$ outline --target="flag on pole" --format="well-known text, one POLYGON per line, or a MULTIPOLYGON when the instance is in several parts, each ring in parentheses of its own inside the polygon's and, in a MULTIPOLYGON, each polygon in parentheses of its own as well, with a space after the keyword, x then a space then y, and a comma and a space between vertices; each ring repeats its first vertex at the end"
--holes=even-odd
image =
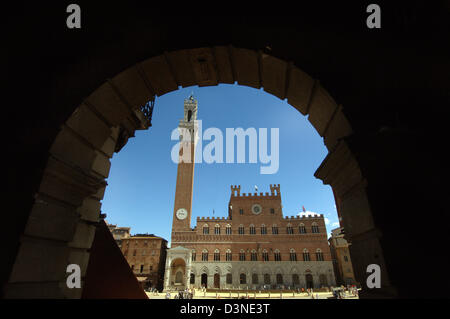
POLYGON ((305 208, 306 207, 302 206, 303 212, 306 212, 305 208))
POLYGON ((213 216, 215 212, 213 208, 213 216))
POLYGON ((259 191, 258 190, 258 188, 255 184, 255 192, 259 191))

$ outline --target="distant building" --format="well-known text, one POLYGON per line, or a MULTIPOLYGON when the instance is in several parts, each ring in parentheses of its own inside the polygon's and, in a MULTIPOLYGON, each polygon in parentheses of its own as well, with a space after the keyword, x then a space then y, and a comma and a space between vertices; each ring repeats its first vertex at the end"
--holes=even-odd
POLYGON ((329 239, 331 255, 332 255, 334 270, 336 277, 336 283, 339 285, 350 285, 357 284, 354 274, 350 255, 349 246, 350 245, 344 237, 344 235, 342 232, 342 228, 338 228, 333 230, 329 239))
POLYGON ((122 245, 121 249, 133 272, 136 276, 138 280, 142 285, 144 289, 155 288, 162 291, 164 274, 164 267, 166 259, 167 240, 152 234, 136 234, 136 235, 122 239, 122 245))
POLYGON ((122 244, 122 239, 131 237, 130 236, 130 227, 117 227, 117 225, 108 224, 107 222, 107 225, 113 236, 115 240, 119 247, 120 249, 122 244))

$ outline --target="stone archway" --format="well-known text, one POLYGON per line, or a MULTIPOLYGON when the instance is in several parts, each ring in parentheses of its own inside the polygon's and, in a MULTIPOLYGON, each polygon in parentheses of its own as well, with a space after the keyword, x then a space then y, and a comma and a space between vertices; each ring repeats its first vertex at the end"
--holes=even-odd
POLYGON ((219 273, 215 273, 214 276, 214 288, 220 288, 220 275, 219 273))
MULTIPOLYGON (((385 273, 383 257, 365 191, 366 184, 356 160, 344 139, 353 132, 343 112, 343 107, 335 102, 319 82, 308 75, 291 63, 259 51, 233 47, 217 46, 169 52, 149 59, 129 68, 103 84, 83 101, 62 127, 50 149, 48 162, 27 223, 9 281, 5 296, 39 296, 39 287, 53 287, 46 290, 46 296, 57 298, 80 298, 81 290, 64 289, 66 264, 77 264, 81 266, 81 275, 85 276, 89 253, 99 216, 103 196, 113 153, 119 151, 136 130, 146 129, 151 125, 142 108, 149 100, 182 87, 194 85, 203 86, 232 83, 263 89, 267 92, 281 99, 285 99, 311 122, 330 152, 314 175, 332 187, 338 202, 338 212, 352 244, 353 253, 356 257, 355 274, 361 278, 363 266, 372 263, 374 257, 385 273), (362 240, 357 239, 359 234, 365 234, 362 240)), ((382 285, 389 287, 388 276, 384 276, 382 285)))
POLYGON ((208 287, 208 274, 204 273, 202 273, 201 276, 201 287, 209 288, 208 287))
POLYGON ((174 288, 178 290, 182 290, 186 288, 188 284, 186 281, 186 262, 181 258, 176 258, 171 262, 170 267, 170 273, 169 278, 170 288, 174 288))

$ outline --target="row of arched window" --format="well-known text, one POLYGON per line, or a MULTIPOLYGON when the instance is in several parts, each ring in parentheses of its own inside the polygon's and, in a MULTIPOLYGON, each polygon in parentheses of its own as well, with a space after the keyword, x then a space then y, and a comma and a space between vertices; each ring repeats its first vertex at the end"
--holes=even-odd
MULTIPOLYGON (((241 261, 270 261, 269 252, 264 248, 259 256, 255 249, 251 250, 249 253, 242 249, 241 249, 238 255, 238 260, 241 261)), ((294 249, 290 249, 289 256, 289 261, 299 261, 296 251, 294 249)), ((324 261, 323 253, 319 247, 315 253, 315 261, 324 261)), ((302 257, 303 261, 311 261, 310 252, 306 248, 303 250, 302 257)), ((273 252, 273 261, 282 261, 281 253, 277 248, 273 252)), ((209 254, 208 250, 204 249, 201 253, 201 259, 198 261, 209 261, 209 254)), ((231 250, 227 249, 225 253, 225 261, 233 261, 233 256, 231 250)), ((221 261, 221 256, 220 251, 216 249, 213 254, 213 261, 221 261)), ((192 261, 197 261, 197 254, 194 249, 192 252, 192 261)))
MULTIPOLYGON (((310 274, 306 274, 305 277, 306 286, 309 288, 313 287, 313 276, 310 274)), ((327 278, 325 274, 319 274, 319 281, 321 286, 327 286, 328 284, 327 278)), ((242 272, 239 276, 239 284, 246 284, 250 282, 247 282, 247 275, 242 272)), ((292 274, 292 285, 300 285, 300 278, 298 274, 292 274)), ((275 280, 276 284, 284 284, 283 275, 279 273, 275 275, 275 280)), ((267 274, 263 274, 263 284, 272 284, 270 274, 265 273, 267 274)), ((258 274, 252 274, 251 278, 251 284, 260 284, 258 274)), ((232 284, 232 274, 228 273, 226 276, 226 284, 232 284)), ((195 285, 195 274, 191 273, 190 278, 190 283, 195 285)))
MULTIPOLYGON (((306 234, 307 230, 306 226, 302 223, 298 225, 298 234, 306 234)), ((319 233, 319 227, 317 223, 313 222, 311 226, 311 233, 319 233)), ((214 225, 214 235, 221 235, 221 228, 219 224, 214 225)), ((286 234, 294 234, 294 228, 290 223, 286 227, 286 234)), ((230 224, 227 224, 225 228, 225 235, 232 235, 232 228, 230 224)), ((264 235, 267 234, 267 225, 262 224, 260 228, 260 234, 264 235)), ((271 228, 272 234, 279 234, 279 228, 275 223, 271 228)), ((210 234, 210 229, 209 225, 205 224, 202 229, 204 234, 210 234)), ((256 234, 256 230, 255 225, 251 224, 248 231, 249 234, 256 234)), ((238 228, 238 234, 245 234, 245 227, 241 224, 238 228)))

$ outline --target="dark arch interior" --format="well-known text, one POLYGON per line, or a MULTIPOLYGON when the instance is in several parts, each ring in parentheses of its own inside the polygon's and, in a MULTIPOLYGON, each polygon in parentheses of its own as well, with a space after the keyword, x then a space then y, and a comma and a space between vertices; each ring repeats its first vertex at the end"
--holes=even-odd
POLYGON ((4 216, 5 238, 9 238, 2 257, 1 277, 2 295, 11 288, 8 283, 36 192, 40 186, 50 147, 61 127, 82 101, 108 79, 149 57, 161 55, 168 51, 218 45, 241 47, 267 53, 296 65, 321 82, 342 105, 355 133, 345 139, 357 159, 367 183, 367 197, 378 230, 389 277, 399 296, 415 298, 416 276, 433 263, 438 270, 429 274, 427 298, 447 295, 448 283, 442 273, 449 265, 442 253, 446 250, 448 215, 445 208, 446 190, 441 175, 446 166, 446 159, 440 151, 446 144, 449 95, 450 52, 447 33, 449 8, 442 1, 426 7, 421 1, 407 6, 392 4, 384 8, 385 29, 369 30, 361 23, 360 8, 341 6, 327 10, 299 11, 295 19, 278 18, 264 19, 253 17, 206 17, 188 24, 176 17, 148 18, 148 10, 131 6, 86 7, 90 13, 83 21, 83 28, 78 31, 54 26, 61 24, 60 12, 65 12, 65 5, 57 5, 50 10, 41 6, 35 10, 19 10, 7 18, 17 31, 7 39, 11 52, 8 70, 8 83, 16 85, 9 90, 11 100, 8 106, 8 150, 14 157, 7 170, 9 213, 4 216), (35 23, 40 28, 29 28, 30 23, 35 23), (22 96, 33 97, 32 103, 22 96))

